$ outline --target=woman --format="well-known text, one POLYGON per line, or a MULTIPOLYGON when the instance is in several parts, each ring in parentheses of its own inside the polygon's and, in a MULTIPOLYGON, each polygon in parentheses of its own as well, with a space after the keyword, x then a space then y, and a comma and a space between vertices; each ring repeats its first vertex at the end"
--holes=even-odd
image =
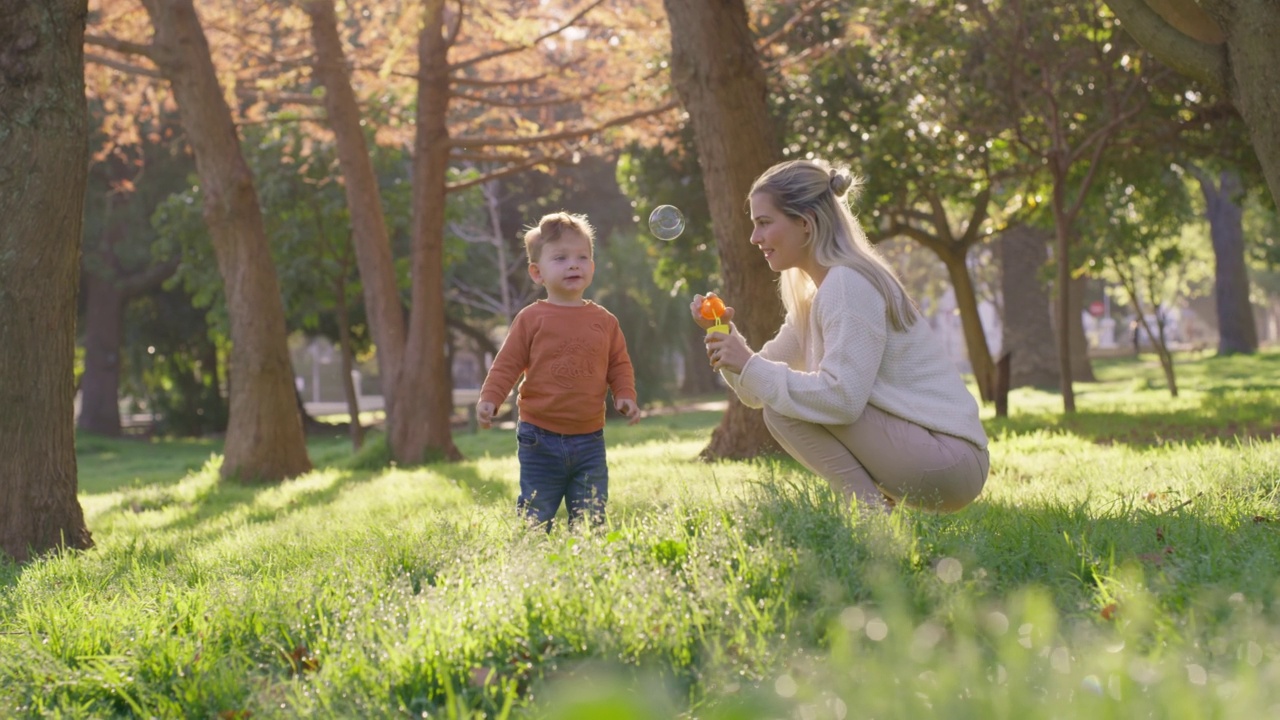
MULTIPOLYGON (((938 511, 957 511, 979 496, 989 470, 987 439, 979 419, 977 403, 891 269, 869 243, 844 198, 855 179, 822 161, 797 160, 777 164, 757 178, 748 197, 754 229, 750 241, 759 247, 771 269, 780 273, 780 293, 788 315, 778 334, 755 354, 732 325, 730 333, 710 333, 706 341, 709 357, 745 405, 762 408, 770 433, 786 451, 852 501, 887 511, 898 503, 938 511)), ((704 297, 696 295, 690 307, 695 322, 705 328, 713 324, 698 313, 704 297)), ((733 308, 726 308, 722 321, 732 320, 733 308)))

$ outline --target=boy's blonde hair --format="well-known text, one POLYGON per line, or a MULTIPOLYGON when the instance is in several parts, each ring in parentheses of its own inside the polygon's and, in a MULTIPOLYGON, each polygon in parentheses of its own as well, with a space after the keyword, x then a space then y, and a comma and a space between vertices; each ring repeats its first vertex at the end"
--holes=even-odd
POLYGON ((524 236, 524 243, 530 264, 538 262, 543 248, 546 244, 558 241, 568 232, 575 232, 586 238, 590 246, 594 249, 594 229, 585 215, 569 213, 562 211, 545 215, 540 220, 537 226, 528 229, 524 236))

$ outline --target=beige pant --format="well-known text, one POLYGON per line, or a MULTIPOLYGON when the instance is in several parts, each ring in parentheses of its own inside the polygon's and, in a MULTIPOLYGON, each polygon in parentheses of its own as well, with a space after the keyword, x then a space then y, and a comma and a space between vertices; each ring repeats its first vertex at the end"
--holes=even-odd
POLYGON ((826 426, 786 417, 767 407, 763 416, 772 435, 783 448, 812 472, 824 478, 850 503, 855 496, 861 505, 885 509, 900 502, 924 509, 947 512, 960 509, 975 499, 982 490, 989 471, 989 453, 966 440, 932 431, 868 405, 859 419, 850 425, 826 426))

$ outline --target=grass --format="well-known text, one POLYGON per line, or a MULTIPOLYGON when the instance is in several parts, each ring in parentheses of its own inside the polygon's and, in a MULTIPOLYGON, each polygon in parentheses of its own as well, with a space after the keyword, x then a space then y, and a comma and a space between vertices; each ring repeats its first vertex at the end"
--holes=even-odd
POLYGON ((609 525, 598 533, 527 531, 513 516, 518 467, 509 430, 456 436, 467 463, 379 469, 376 446, 353 458, 341 437, 313 443, 314 473, 273 487, 241 487, 217 482, 218 447, 209 442, 80 441, 81 501, 98 547, 0 569, 0 716, 254 717, 839 718, 1263 717, 1280 715, 1280 621, 1276 606, 1280 560, 1280 393, 1280 353, 1245 358, 1185 360, 1179 364, 1180 398, 1170 399, 1153 358, 1097 362, 1098 382, 1077 386, 1078 413, 1063 418, 1057 394, 1020 389, 1012 395, 1010 419, 984 418, 992 439, 992 474, 982 499, 957 515, 937 516, 908 511, 865 519, 841 509, 830 492, 787 459, 707 464, 694 460, 719 418, 715 413, 689 412, 607 427, 612 475, 609 525))

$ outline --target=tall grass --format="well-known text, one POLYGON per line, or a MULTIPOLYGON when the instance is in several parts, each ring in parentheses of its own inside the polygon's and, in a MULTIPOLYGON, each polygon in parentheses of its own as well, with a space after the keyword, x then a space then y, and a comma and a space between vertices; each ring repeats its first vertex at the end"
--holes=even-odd
POLYGON ((1101 382, 1078 386, 1078 414, 1063 418, 1056 394, 1018 390, 1008 419, 987 418, 993 458, 989 485, 977 504, 948 517, 901 510, 890 517, 853 514, 788 458, 707 464, 695 461, 719 416, 704 412, 652 417, 635 427, 609 425, 611 492, 608 526, 597 532, 529 531, 513 516, 518 468, 510 430, 456 437, 470 461, 411 468, 375 468, 376 448, 354 458, 335 440, 313 445, 317 471, 275 487, 253 488, 218 483, 216 443, 81 441, 81 499, 98 547, 0 569, 0 715, 70 717, 522 717, 577 718, 1280 717, 1280 625, 1275 603, 1280 562, 1280 394, 1280 356, 1204 359, 1180 364, 1181 397, 1170 400, 1154 360, 1099 363, 1101 382))

